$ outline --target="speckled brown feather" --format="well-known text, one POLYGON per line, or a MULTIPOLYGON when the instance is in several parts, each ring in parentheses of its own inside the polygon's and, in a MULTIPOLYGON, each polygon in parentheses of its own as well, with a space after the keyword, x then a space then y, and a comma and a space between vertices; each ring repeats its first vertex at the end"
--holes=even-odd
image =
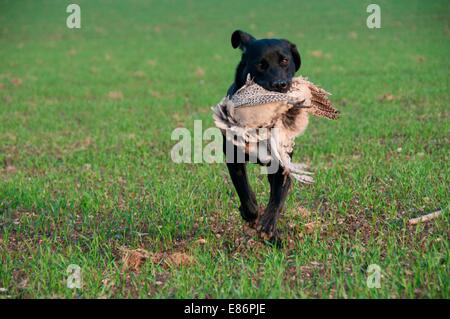
POLYGON ((292 82, 290 90, 286 93, 275 92, 266 90, 248 78, 247 83, 232 96, 225 97, 220 103, 213 108, 213 117, 216 125, 224 132, 229 130, 233 133, 242 136, 237 143, 234 139, 232 142, 249 154, 253 151, 249 145, 250 140, 265 141, 270 150, 270 157, 279 161, 287 173, 303 183, 313 183, 311 173, 304 170, 305 165, 291 162, 290 154, 293 148, 295 137, 302 134, 308 124, 308 114, 334 120, 338 118, 340 112, 334 108, 328 98, 330 94, 302 77, 295 77, 292 82), (254 128, 278 129, 277 133, 261 136, 254 128))

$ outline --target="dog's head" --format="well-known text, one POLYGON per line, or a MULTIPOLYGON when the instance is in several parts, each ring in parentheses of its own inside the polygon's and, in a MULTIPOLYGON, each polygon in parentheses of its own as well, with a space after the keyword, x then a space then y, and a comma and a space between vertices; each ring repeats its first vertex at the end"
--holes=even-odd
POLYGON ((286 92, 289 88, 293 77, 296 71, 300 68, 301 62, 300 55, 295 44, 283 39, 264 39, 256 40, 251 34, 238 30, 231 35, 231 43, 234 48, 240 48, 243 52, 241 60, 236 71, 235 84, 237 89, 244 85, 248 73, 252 77, 255 82, 268 90, 282 92, 286 92))

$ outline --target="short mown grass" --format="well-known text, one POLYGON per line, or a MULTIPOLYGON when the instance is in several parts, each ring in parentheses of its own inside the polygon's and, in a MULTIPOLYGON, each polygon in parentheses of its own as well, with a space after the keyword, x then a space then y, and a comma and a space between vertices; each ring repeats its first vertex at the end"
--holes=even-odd
MULTIPOLYGON (((447 1, 378 1, 382 11, 382 29, 366 28, 366 6, 372 2, 356 1, 136 1, 79 1, 83 27, 77 31, 66 28, 66 6, 71 2, 49 1, 0 1, 0 298, 65 298, 76 297, 205 298, 251 297, 272 298, 413 298, 449 298, 449 88, 450 46, 449 7, 447 1), (224 164, 175 164, 170 160, 171 134, 175 127, 193 128, 194 120, 203 120, 203 128, 212 126, 210 106, 221 100, 231 82, 240 54, 229 45, 231 32, 239 28, 260 37, 285 37, 298 45, 304 62, 300 73, 331 92, 333 102, 342 113, 341 119, 333 122, 314 118, 304 136, 297 138, 295 160, 309 163, 315 172, 316 184, 309 186, 295 184, 279 224, 285 243, 283 249, 266 245, 245 228, 238 212, 238 200, 224 164), (82 289, 67 289, 67 267, 71 264, 81 266, 82 289), (380 288, 369 288, 366 283, 370 264, 379 265, 381 272, 380 288), (408 225, 408 219, 442 209, 440 218, 414 226, 408 225), (124 251, 147 251, 135 268, 129 267, 124 251), (186 262, 170 262, 172 254, 181 253, 186 262)), ((265 177, 255 165, 249 167, 251 182, 261 204, 267 203, 269 188, 265 177)))

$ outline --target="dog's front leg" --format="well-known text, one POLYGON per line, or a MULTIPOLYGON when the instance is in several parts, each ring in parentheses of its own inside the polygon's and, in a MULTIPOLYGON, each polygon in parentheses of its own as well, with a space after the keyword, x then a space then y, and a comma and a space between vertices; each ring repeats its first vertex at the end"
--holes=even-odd
POLYGON ((241 204, 240 208, 239 208, 242 218, 246 221, 250 223, 254 222, 258 216, 258 207, 256 197, 250 187, 247 176, 246 171, 246 163, 227 163, 227 165, 232 181, 240 200, 241 204))
MULTIPOLYGON (((258 215, 258 207, 256 197, 252 190, 247 177, 245 160, 244 159, 244 163, 238 161, 239 156, 237 152, 243 152, 229 142, 224 139, 224 151, 226 155, 228 146, 228 151, 233 150, 233 155, 231 161, 227 161, 227 165, 231 179, 238 195, 241 203, 239 210, 243 219, 251 224, 257 219, 258 215)), ((241 153, 241 158, 245 159, 245 157, 245 155, 241 153)))
POLYGON ((284 204, 290 189, 291 184, 291 180, 290 176, 284 174, 284 169, 280 166, 276 172, 272 174, 268 174, 268 178, 270 185, 270 197, 269 202, 263 214, 259 219, 257 228, 261 233, 262 237, 267 240, 278 240, 276 228, 276 223, 284 208, 284 204))

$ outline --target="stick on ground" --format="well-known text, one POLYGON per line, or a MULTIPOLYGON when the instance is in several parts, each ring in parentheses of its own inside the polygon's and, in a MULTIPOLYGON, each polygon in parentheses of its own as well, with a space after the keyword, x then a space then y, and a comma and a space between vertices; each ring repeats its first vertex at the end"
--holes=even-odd
POLYGON ((442 210, 439 210, 432 213, 415 218, 411 219, 410 219, 408 223, 411 225, 415 225, 421 222, 425 222, 429 221, 438 217, 442 214, 442 210))

